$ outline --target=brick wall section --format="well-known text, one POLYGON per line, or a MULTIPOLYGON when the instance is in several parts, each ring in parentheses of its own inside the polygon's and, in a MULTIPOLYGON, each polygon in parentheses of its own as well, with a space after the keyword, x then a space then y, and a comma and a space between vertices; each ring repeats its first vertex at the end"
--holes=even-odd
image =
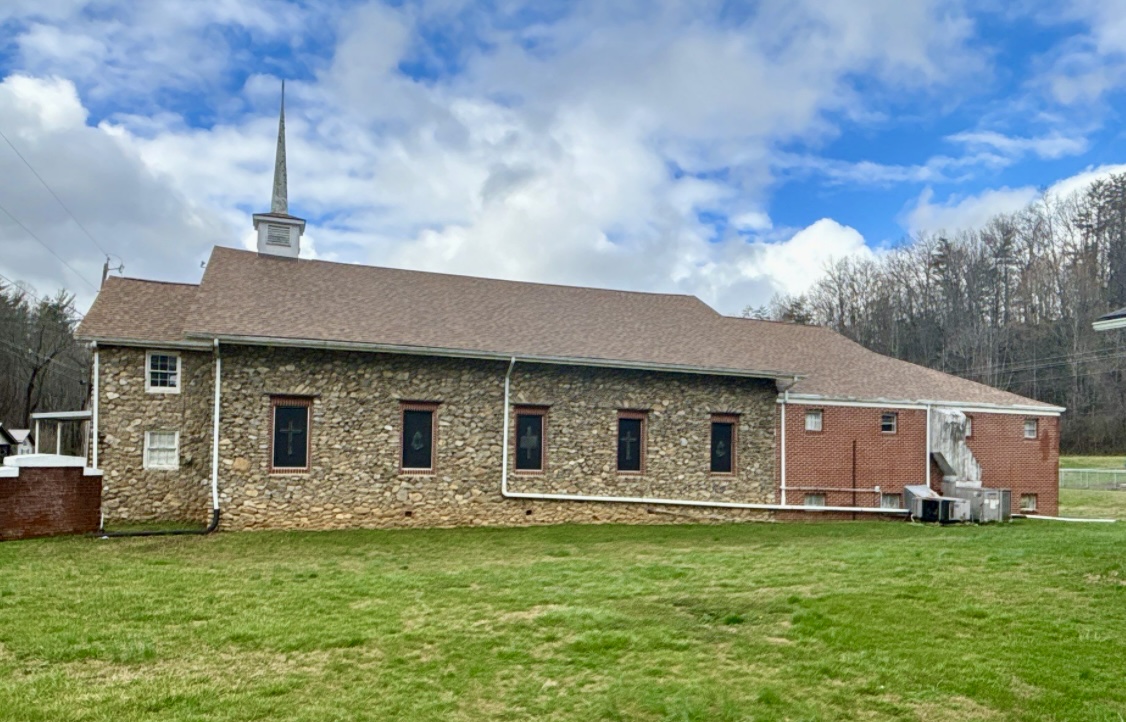
MULTIPOLYGON (((879 486, 883 493, 902 493, 904 486, 923 483, 926 448, 926 414, 925 410, 787 404, 787 502, 801 504, 805 493, 826 493, 826 505, 851 505, 853 442, 856 441, 856 487, 867 490, 879 486), (805 432, 805 412, 811 409, 823 410, 822 432, 805 432), (884 412, 898 412, 898 431, 894 435, 880 433, 880 418, 884 412)), ((1058 511, 1058 417, 1038 416, 1040 435, 1036 441, 1023 439, 1024 415, 973 413, 973 434, 967 443, 983 467, 983 483, 986 487, 1012 489, 1013 511, 1018 513, 1021 493, 1037 493, 1039 513, 1054 516, 1058 511)), ((859 492, 856 496, 860 506, 879 506, 879 496, 872 492, 859 492)), ((930 485, 940 492, 942 475, 933 459, 930 464, 930 485)))
POLYGON ((0 478, 0 540, 11 540, 45 536, 94 532, 99 529, 102 485, 100 476, 83 476, 83 469, 75 467, 58 468, 26 467, 20 469, 19 476, 14 478, 0 478))
POLYGON ((972 434, 967 443, 982 466, 983 484, 988 487, 1012 489, 1013 513, 1019 513, 1020 494, 1037 494, 1037 513, 1052 516, 1058 514, 1059 445, 1059 417, 1027 417, 1016 415, 971 413, 973 420, 972 434), (1038 418, 1038 438, 1034 440, 1023 438, 1025 418, 1038 418))
POLYGON ((145 389, 145 349, 122 347, 99 348, 99 466, 104 472, 103 502, 107 519, 143 521, 154 520, 185 520, 205 522, 210 519, 210 481, 214 362, 211 352, 180 351, 182 386, 180 394, 147 393, 145 389), (178 430, 180 434, 180 467, 179 471, 145 470, 143 466, 145 431, 178 430))

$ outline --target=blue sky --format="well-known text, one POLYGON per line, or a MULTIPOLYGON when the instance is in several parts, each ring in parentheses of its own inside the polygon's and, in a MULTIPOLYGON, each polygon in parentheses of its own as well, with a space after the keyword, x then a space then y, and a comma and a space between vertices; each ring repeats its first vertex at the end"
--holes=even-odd
POLYGON ((84 307, 92 299, 106 248, 134 276, 195 282, 212 245, 250 246, 250 213, 267 208, 280 78, 287 78, 291 211, 310 219, 303 252, 308 257, 527 280, 696 294, 726 313, 765 303, 776 293, 801 293, 830 261, 846 256, 873 258, 912 236, 970 227, 1036 200, 1043 190, 1063 194, 1122 166, 1126 144, 1120 110, 1126 83, 1126 0, 1053 3, 837 0, 555 2, 424 0, 419 2, 231 0, 192 4, 167 0, 9 0, 0 11, 0 129, 74 212, 90 239, 4 142, 0 146, 0 273, 43 292, 69 287, 84 307))

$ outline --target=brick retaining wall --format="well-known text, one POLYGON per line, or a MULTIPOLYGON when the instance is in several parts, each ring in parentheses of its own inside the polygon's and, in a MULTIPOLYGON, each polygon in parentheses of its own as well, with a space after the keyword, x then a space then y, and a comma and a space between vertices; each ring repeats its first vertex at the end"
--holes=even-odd
POLYGON ((0 540, 12 540, 66 534, 77 534, 97 531, 99 527, 102 481, 100 476, 84 476, 84 469, 79 467, 22 467, 16 477, 0 477, 0 540))

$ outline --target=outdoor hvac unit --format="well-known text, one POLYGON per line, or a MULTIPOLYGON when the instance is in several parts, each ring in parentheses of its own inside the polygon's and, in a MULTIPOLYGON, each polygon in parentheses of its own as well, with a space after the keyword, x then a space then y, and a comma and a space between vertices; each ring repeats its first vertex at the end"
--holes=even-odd
POLYGON ((943 497, 917 497, 913 498, 910 511, 912 517, 921 521, 944 524, 952 523, 967 522, 971 520, 970 504, 967 500, 943 497))
POLYGON ((970 507, 970 514, 973 521, 981 523, 1011 521, 1011 491, 1006 489, 996 489, 966 486, 946 483, 944 489, 948 496, 967 501, 970 507))

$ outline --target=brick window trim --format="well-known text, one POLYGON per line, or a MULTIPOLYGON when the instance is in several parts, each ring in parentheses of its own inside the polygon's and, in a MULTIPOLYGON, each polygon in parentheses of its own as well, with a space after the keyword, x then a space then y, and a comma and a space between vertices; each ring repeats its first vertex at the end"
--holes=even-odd
POLYGON ((824 430, 824 410, 820 408, 814 409, 806 409, 802 417, 803 431, 808 434, 822 434, 824 430), (814 430, 808 429, 808 420, 812 414, 816 414, 819 418, 820 428, 814 430))
POLYGON ((144 373, 144 384, 145 392, 151 394, 180 394, 183 381, 183 364, 181 356, 178 351, 151 349, 145 352, 144 373), (176 386, 155 386, 151 385, 152 377, 152 360, 154 356, 166 356, 175 359, 176 366, 174 374, 176 379, 176 386))
POLYGON ((550 406, 546 405, 526 405, 514 405, 511 419, 513 432, 510 447, 513 460, 509 468, 512 474, 522 476, 542 476, 547 472, 548 466, 549 436, 548 426, 549 422, 548 418, 550 406), (519 451, 519 441, 516 420, 519 415, 537 415, 541 417, 541 468, 537 470, 533 469, 517 469, 515 459, 519 451))
POLYGON ((404 475, 421 476, 431 476, 437 474, 438 440, 439 427, 438 420, 438 411, 442 402, 401 400, 399 414, 400 428, 398 454, 398 460, 399 472, 404 475), (406 411, 431 411, 431 466, 427 468, 404 467, 403 463, 405 439, 405 415, 406 411))
POLYGON ((739 427, 740 415, 731 413, 714 413, 710 416, 707 455, 708 475, 718 477, 733 477, 738 475, 739 469, 738 441, 739 437, 739 427), (711 471, 711 427, 712 423, 727 423, 732 425, 731 458, 732 471, 728 472, 711 471))
POLYGON ((270 395, 270 401, 268 437, 269 441, 267 462, 270 475, 300 475, 307 474, 311 468, 312 452, 312 409, 314 398, 309 396, 270 395), (306 465, 302 467, 274 467, 274 446, 275 438, 274 429, 276 417, 276 410, 278 406, 291 407, 305 407, 307 416, 306 451, 306 465))
POLYGON ((647 443, 649 410, 624 409, 618 411, 614 429, 614 450, 616 473, 621 476, 632 477, 644 476, 647 469, 647 443), (640 468, 638 471, 617 469, 617 463, 619 436, 619 426, 618 422, 623 419, 635 419, 641 421, 641 438, 639 442, 640 468))
POLYGON ((892 411, 881 411, 880 414, 879 427, 881 435, 893 436, 898 434, 898 424, 899 416, 898 412, 892 411), (892 417, 892 421, 893 429, 889 431, 884 430, 884 419, 889 416, 892 417))

